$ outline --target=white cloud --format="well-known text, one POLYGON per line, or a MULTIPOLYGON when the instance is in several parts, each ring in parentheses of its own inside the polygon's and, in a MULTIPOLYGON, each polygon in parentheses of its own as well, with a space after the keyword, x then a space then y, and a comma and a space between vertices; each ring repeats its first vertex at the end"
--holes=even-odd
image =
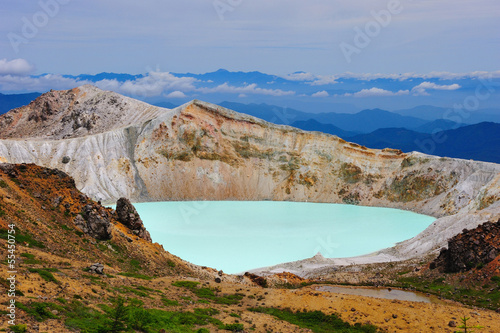
POLYGON ((8 61, 9 60, 5 59, 0 59, 0 75, 24 75, 28 74, 34 70, 34 67, 25 60, 20 58, 8 61))
POLYGON ((313 97, 328 97, 329 95, 329 93, 327 91, 323 90, 324 91, 319 91, 311 95, 313 97))
POLYGON ((5 92, 32 91, 36 91, 43 92, 51 89, 60 90, 69 89, 86 84, 92 84, 104 90, 110 90, 124 95, 149 97, 160 96, 166 92, 171 92, 173 98, 177 98, 186 97, 184 92, 194 91, 197 89, 194 85, 197 79, 190 77, 179 77, 167 72, 150 72, 147 76, 131 81, 120 82, 115 79, 111 80, 107 79, 96 82, 84 81, 68 78, 58 75, 49 74, 41 76, 30 76, 0 75, 0 90, 5 92))
POLYGON ((300 81, 305 82, 313 86, 335 84, 337 77, 336 75, 316 75, 311 73, 303 72, 298 72, 290 74, 281 77, 290 81, 300 81))
POLYGON ((427 74, 410 73, 395 74, 373 73, 357 73, 347 72, 336 75, 319 75, 303 72, 299 72, 282 76, 282 78, 292 81, 301 81, 313 86, 334 84, 338 83, 338 79, 355 79, 365 81, 371 81, 381 79, 385 79, 403 81, 415 79, 430 80, 430 79, 445 80, 465 79, 469 78, 474 79, 491 79, 500 78, 500 70, 498 71, 477 71, 462 73, 440 72, 431 72, 427 74))
POLYGON ((308 83, 313 86, 322 85, 336 84, 337 82, 337 76, 333 75, 321 76, 321 75, 316 77, 318 78, 312 82, 308 83))
POLYGON ((369 89, 364 89, 358 92, 354 93, 348 93, 344 94, 344 96, 349 97, 355 97, 359 98, 368 97, 380 97, 408 95, 410 91, 406 90, 399 90, 398 92, 394 92, 374 87, 369 89))
POLYGON ((142 96, 146 97, 159 96, 166 91, 173 91, 171 90, 182 92, 192 91, 196 89, 194 85, 197 79, 190 77, 178 77, 168 72, 150 72, 147 76, 131 81, 119 82, 115 80, 103 80, 95 83, 99 88, 112 90, 116 92, 134 96, 142 96))
POLYGON ((282 96, 293 95, 296 93, 293 91, 284 91, 280 89, 269 89, 259 88, 255 83, 242 86, 238 87, 227 84, 229 83, 225 83, 213 88, 202 88, 196 89, 203 93, 224 93, 247 94, 255 94, 275 96, 282 96))
POLYGON ((0 75, 0 90, 6 92, 21 92, 25 91, 38 92, 44 92, 51 89, 58 90, 64 90, 91 83, 87 81, 80 81, 70 78, 66 78, 60 75, 49 74, 38 77, 7 75, 0 75))
POLYGON ((317 76, 311 73, 303 72, 297 72, 290 74, 281 77, 283 78, 290 81, 312 81, 317 79, 317 76))
POLYGON ((186 98, 187 96, 182 92, 177 90, 177 91, 172 92, 167 95, 166 97, 169 98, 186 98))
POLYGON ((500 70, 498 71, 478 71, 463 73, 439 72, 431 72, 427 74, 408 73, 398 74, 364 73, 356 73, 346 72, 337 76, 337 79, 348 78, 357 79, 366 81, 370 81, 380 79, 390 79, 402 81, 414 79, 428 79, 449 80, 458 79, 475 78, 477 79, 500 78, 500 70))
POLYGON ((457 84, 445 85, 438 85, 434 83, 426 81, 414 87, 411 91, 413 95, 418 96, 427 96, 430 94, 426 91, 429 90, 450 90, 448 91, 455 90, 461 88, 461 86, 457 84))

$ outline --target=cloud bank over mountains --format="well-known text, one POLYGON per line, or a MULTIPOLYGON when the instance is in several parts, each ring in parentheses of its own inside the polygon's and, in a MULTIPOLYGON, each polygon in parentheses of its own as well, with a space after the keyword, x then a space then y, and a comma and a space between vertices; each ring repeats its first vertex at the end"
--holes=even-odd
POLYGON ((482 107, 500 107, 499 95, 500 85, 500 71, 489 72, 481 71, 466 73, 435 72, 427 74, 406 73, 400 74, 345 73, 336 75, 320 75, 304 72, 297 72, 284 76, 280 76, 258 72, 232 72, 225 70, 201 74, 183 73, 174 73, 157 69, 144 74, 127 74, 103 73, 92 75, 83 74, 79 75, 49 74, 32 75, 35 67, 23 58, 10 60, 4 59, 0 60, 0 93, 44 92, 52 89, 59 90, 72 88, 86 84, 91 84, 105 90, 109 90, 145 101, 172 100, 176 105, 195 98, 215 102, 230 100, 248 103, 258 102, 297 105, 309 103, 311 108, 319 106, 323 108, 328 107, 327 103, 351 103, 360 107, 379 107, 391 109, 391 99, 401 104, 393 107, 408 107, 425 104, 431 100, 439 100, 443 103, 457 103, 474 94, 481 86, 488 91, 488 97, 482 100, 482 107))

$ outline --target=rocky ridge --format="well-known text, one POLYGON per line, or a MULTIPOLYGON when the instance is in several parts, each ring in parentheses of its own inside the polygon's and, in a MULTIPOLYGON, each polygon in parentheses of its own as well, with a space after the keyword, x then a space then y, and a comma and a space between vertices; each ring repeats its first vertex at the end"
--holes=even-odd
POLYGON ((465 228, 472 229, 483 222, 500 218, 500 166, 496 164, 439 157, 416 153, 405 154, 393 149, 374 150, 345 141, 335 136, 273 124, 214 105, 196 100, 172 110, 146 107, 142 102, 113 103, 103 102, 116 97, 115 93, 101 91, 93 87, 85 86, 65 92, 52 92, 42 96, 29 106, 15 110, 14 115, 7 114, 0 118, 0 161, 15 163, 34 163, 62 170, 73 177, 78 188, 91 197, 109 203, 125 196, 133 201, 187 200, 281 200, 344 203, 407 209, 439 218, 433 225, 416 237, 373 256, 346 260, 319 259, 271 268, 270 273, 286 270, 302 275, 306 271, 320 273, 333 265, 371 261, 387 261, 420 256, 444 247, 448 239, 465 228), (69 123, 58 133, 55 119, 62 119, 72 114, 71 105, 83 105, 99 118, 89 130, 85 126, 70 137, 61 133, 71 132, 69 123), (66 104, 49 103, 55 96, 67 96, 66 104), (35 121, 28 116, 34 112, 50 114, 35 121), (121 111, 130 116, 115 122, 121 111))
POLYGON ((2 138, 23 138, 27 134, 30 138, 63 139, 81 137, 105 132, 111 130, 130 126, 134 124, 141 123, 156 116, 163 109, 111 92, 105 92, 91 85, 85 85, 80 87, 65 91, 51 91, 36 99, 27 106, 11 110, 0 118, 0 127, 2 134, 2 138))
POLYGON ((500 220, 497 222, 487 222, 472 230, 465 229, 459 234, 449 240, 447 248, 442 249, 437 259, 430 264, 432 269, 438 268, 447 273, 454 273, 467 271, 476 267, 483 267, 497 258, 500 254, 500 220))

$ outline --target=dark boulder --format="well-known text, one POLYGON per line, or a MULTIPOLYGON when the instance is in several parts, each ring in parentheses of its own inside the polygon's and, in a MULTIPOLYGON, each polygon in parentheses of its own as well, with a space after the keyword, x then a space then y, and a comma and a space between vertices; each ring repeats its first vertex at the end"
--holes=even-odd
POLYGON ((448 273, 464 272, 476 267, 482 267, 495 259, 500 253, 500 221, 498 222, 487 222, 472 230, 464 229, 461 234, 456 235, 448 241, 448 248, 442 248, 437 259, 431 263, 430 268, 434 269, 438 268, 442 271, 448 273))
POLYGON ((246 277, 250 279, 251 281, 264 288, 267 288, 268 286, 267 279, 265 278, 252 273, 247 272, 243 275, 246 277))
POLYGON ((128 228, 136 235, 150 242, 152 241, 149 232, 145 228, 143 222, 140 217, 135 208, 127 198, 121 198, 117 201, 116 210, 116 216, 117 220, 128 228))
POLYGON ((17 178, 18 174, 16 168, 16 167, 14 164, 0 163, 0 169, 10 177, 13 178, 17 178))
POLYGON ((83 232, 98 240, 109 240, 111 237, 111 230, 112 226, 111 222, 111 217, 106 211, 103 207, 90 204, 84 206, 81 215, 76 216, 73 221, 76 226, 80 228, 83 232))

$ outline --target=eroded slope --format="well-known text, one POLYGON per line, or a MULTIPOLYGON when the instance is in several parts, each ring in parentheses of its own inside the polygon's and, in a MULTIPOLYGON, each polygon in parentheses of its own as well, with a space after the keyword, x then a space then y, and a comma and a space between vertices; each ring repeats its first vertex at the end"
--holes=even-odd
POLYGON ((75 138, 99 133, 140 123, 152 118, 167 109, 157 107, 111 92, 106 92, 90 85, 85 85, 80 87, 65 91, 51 91, 36 99, 28 105, 12 110, 5 114, 0 116, 0 136, 3 140, 7 138, 14 139, 34 138, 53 139, 75 138))
MULTIPOLYGON (((464 228, 473 228, 482 222, 500 217, 500 166, 492 163, 443 158, 416 153, 405 154, 393 149, 375 150, 347 142, 335 136, 273 124, 208 103, 194 101, 172 110, 160 110, 150 113, 143 111, 148 109, 142 102, 121 104, 121 108, 112 108, 114 117, 122 112, 130 117, 115 122, 106 116, 108 102, 117 95, 86 86, 77 90, 84 90, 88 108, 104 119, 102 125, 83 130, 86 135, 64 139, 52 133, 58 132, 55 118, 40 119, 32 129, 28 114, 43 112, 43 105, 58 95, 68 96, 68 105, 82 99, 75 91, 47 93, 36 101, 41 106, 13 112, 20 118, 10 133, 22 134, 21 128, 34 132, 35 139, 0 139, 0 161, 15 163, 34 163, 62 170, 74 177, 77 187, 91 197, 104 202, 113 202, 121 196, 136 201, 185 200, 282 200, 326 202, 401 208, 441 218, 420 235, 370 260, 391 260, 421 255, 445 245, 448 238, 458 233, 464 228), (39 139, 39 133, 50 133, 49 138, 39 139), (137 109, 133 105, 145 107, 137 109)), ((50 108, 54 114, 66 114, 70 107, 50 108)), ((336 263, 328 260, 321 267, 336 263)))

